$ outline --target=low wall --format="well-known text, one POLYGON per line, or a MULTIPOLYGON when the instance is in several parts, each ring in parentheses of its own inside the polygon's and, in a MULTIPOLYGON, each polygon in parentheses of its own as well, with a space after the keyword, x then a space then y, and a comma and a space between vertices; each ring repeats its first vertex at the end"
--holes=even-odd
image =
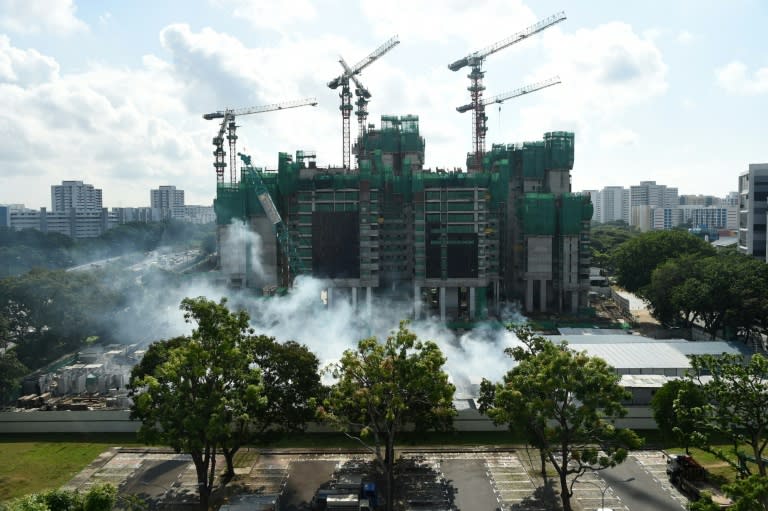
POLYGON ((129 433, 138 431, 140 423, 129 419, 130 412, 125 410, 97 411, 34 411, 12 412, 0 412, 0 434, 5 433, 129 433))
MULTIPOLYGON (((113 411, 46 411, 0 412, 0 434, 47 433, 136 433, 141 423, 129 420, 129 410, 115 410, 113 411)), ((454 421, 454 428, 459 431, 505 431, 507 426, 496 426, 487 418, 474 409, 460 410, 454 421)), ((630 406, 626 417, 616 420, 617 426, 635 429, 657 429, 649 406, 630 406)), ((307 431, 311 433, 331 432, 336 431, 324 424, 313 423, 308 426, 307 431)))

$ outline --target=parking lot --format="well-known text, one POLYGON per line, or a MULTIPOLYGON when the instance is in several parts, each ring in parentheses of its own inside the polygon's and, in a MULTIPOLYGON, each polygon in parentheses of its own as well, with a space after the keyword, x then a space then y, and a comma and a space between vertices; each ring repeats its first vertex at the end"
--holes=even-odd
MULTIPOLYGON (((558 481, 551 478, 549 486, 543 485, 536 472, 538 458, 532 459, 525 450, 461 449, 413 449, 400 451, 398 484, 396 488, 396 509, 519 511, 541 511, 559 508, 558 481)), ((363 480, 374 480, 372 458, 360 452, 336 452, 285 450, 246 450, 228 487, 230 493, 244 493, 276 496, 281 511, 310 510, 313 496, 319 488, 327 488, 342 478, 356 476, 363 480)), ((156 449, 124 449, 114 448, 103 454, 69 483, 66 488, 85 490, 97 482, 109 482, 117 486, 123 499, 133 494, 148 502, 150 509, 190 509, 197 504, 195 468, 188 456, 156 449)), ((592 510, 602 506, 619 511, 643 511, 647 509, 675 511, 685 509, 686 500, 668 481, 665 474, 666 460, 658 450, 633 453, 622 468, 596 474, 585 474, 574 487, 574 505, 575 509, 592 510)), ((217 466, 224 467, 224 459, 217 459, 217 466)))

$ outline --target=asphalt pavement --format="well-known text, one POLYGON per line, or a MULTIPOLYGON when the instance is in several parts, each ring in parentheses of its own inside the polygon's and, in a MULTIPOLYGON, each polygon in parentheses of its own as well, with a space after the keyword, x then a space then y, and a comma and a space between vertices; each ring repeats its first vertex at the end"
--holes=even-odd
POLYGON ((678 499, 677 501, 670 492, 660 487, 659 483, 633 456, 629 456, 625 462, 613 468, 604 470, 599 473, 600 477, 612 488, 615 493, 631 511, 680 511, 685 509, 678 499))

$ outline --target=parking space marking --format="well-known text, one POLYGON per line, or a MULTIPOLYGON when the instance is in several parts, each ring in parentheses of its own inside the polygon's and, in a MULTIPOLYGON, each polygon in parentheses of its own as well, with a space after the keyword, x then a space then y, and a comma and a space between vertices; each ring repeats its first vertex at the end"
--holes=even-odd
POLYGON ((669 480, 666 473, 666 455, 660 451, 634 451, 630 454, 644 470, 661 486, 663 490, 673 498, 676 502, 680 503, 682 509, 687 509, 689 501, 687 497, 680 492, 669 480))

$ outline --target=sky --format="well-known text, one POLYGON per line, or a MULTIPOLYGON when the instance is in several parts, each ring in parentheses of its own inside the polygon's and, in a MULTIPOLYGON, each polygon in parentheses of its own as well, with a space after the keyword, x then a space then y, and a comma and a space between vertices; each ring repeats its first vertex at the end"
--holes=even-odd
POLYGON ((447 64, 505 38, 561 10, 568 19, 535 36, 488 56, 484 64, 486 98, 557 75, 563 83, 489 108, 487 145, 539 140, 546 131, 575 131, 576 152, 572 178, 573 191, 631 185, 647 180, 678 187, 679 193, 722 196, 737 188, 737 176, 754 163, 768 161, 765 125, 768 108, 768 53, 765 41, 768 3, 763 0, 648 0, 644 2, 521 0, 357 0, 177 0, 151 1, 0 0, 0 203, 22 203, 31 208, 50 207, 50 186, 65 180, 82 180, 103 190, 104 207, 149 206, 149 189, 171 184, 185 190, 187 204, 212 204, 216 185, 211 142, 219 126, 202 118, 203 113, 316 97, 319 105, 239 117, 239 150, 252 154, 254 165, 275 169, 279 152, 317 150, 319 166, 342 164, 339 94, 326 84, 341 73, 339 55, 351 64, 358 62, 395 34, 401 43, 362 72, 360 79, 371 92, 369 121, 378 124, 381 115, 419 115, 428 168, 462 168, 471 146, 471 113, 459 114, 454 108, 469 102, 467 68, 451 73, 447 64))

